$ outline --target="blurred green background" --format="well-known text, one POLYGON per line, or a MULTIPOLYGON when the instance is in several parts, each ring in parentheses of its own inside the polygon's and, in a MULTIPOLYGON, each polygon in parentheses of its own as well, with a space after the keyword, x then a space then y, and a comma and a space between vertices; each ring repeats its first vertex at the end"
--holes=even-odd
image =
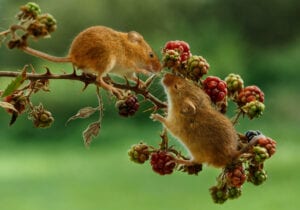
MULTIPOLYGON (((100 134, 94 142, 89 150, 85 149, 82 142, 81 133, 95 118, 74 121, 65 127, 66 120, 84 106, 96 106, 95 87, 89 87, 85 92, 81 91, 83 85, 73 81, 50 81, 51 93, 38 93, 33 99, 36 104, 43 102, 44 106, 51 111, 55 118, 55 124, 49 129, 35 129, 26 116, 21 116, 12 127, 8 127, 9 115, 0 109, 0 210, 94 210, 98 209, 113 210, 123 209, 144 210, 153 209, 157 210, 234 209, 288 209, 292 210, 300 208, 299 155, 299 145, 298 141, 300 117, 299 106, 300 100, 299 96, 300 38, 299 34, 300 4, 299 0, 184 0, 91 0, 85 1, 73 0, 53 0, 51 1, 36 1, 41 7, 43 12, 50 12, 56 19, 59 27, 50 39, 32 41, 31 46, 58 56, 66 55, 71 42, 77 33, 91 25, 105 25, 123 31, 135 30, 141 33, 158 53, 167 40, 186 40, 190 44, 192 53, 204 56, 211 65, 210 74, 223 78, 231 72, 239 74, 244 78, 246 85, 256 84, 265 92, 266 109, 262 118, 250 121, 246 119, 242 120, 238 126, 240 133, 252 129, 258 129, 278 142, 277 154, 265 164, 269 175, 268 181, 258 188, 245 183, 242 197, 236 200, 230 201, 221 206, 212 203, 208 190, 214 183, 219 170, 207 167, 197 176, 188 176, 179 172, 169 176, 160 176, 152 172, 149 165, 136 165, 128 160, 127 151, 129 146, 142 140, 153 145, 158 145, 161 126, 148 118, 149 112, 143 113, 150 105, 144 102, 141 109, 134 117, 127 119, 119 117, 114 107, 114 101, 109 98, 106 93, 102 94, 105 99, 105 114, 100 134)), ((55 73, 72 72, 71 65, 56 64, 36 59, 17 50, 8 50, 3 44, 0 49, 0 70, 19 70, 26 64, 33 64, 37 71, 43 71, 43 67, 47 66, 55 73)), ((15 21, 14 17, 19 7, 28 1, 0 0, 0 31, 4 30, 15 21)), ((152 89, 153 93, 164 100, 165 95, 157 83, 152 89)), ((12 79, 0 78, 1 90, 12 79)), ((180 147, 173 139, 172 143, 180 147)))

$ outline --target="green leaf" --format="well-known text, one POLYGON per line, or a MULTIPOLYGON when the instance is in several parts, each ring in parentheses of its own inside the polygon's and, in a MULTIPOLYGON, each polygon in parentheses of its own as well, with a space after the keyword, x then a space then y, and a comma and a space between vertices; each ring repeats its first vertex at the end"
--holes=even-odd
POLYGON ((1 97, 2 97, 2 98, 10 95, 22 85, 26 78, 26 72, 24 71, 13 80, 12 81, 6 88, 3 93, 1 97))

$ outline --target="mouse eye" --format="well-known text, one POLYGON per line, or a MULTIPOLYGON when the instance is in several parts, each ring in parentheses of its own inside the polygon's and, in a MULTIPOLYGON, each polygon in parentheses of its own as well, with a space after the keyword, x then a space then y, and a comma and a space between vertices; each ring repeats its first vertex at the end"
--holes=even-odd
POLYGON ((178 85, 176 83, 174 86, 175 89, 178 89, 178 85))
POLYGON ((154 55, 151 51, 149 54, 150 58, 153 58, 154 56, 154 55))

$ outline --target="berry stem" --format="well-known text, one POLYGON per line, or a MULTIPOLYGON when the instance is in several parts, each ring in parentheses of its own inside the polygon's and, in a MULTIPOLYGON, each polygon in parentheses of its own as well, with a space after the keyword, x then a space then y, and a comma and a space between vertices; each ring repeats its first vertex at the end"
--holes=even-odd
POLYGON ((103 100, 100 93, 100 89, 99 86, 97 86, 96 91, 98 102, 99 117, 99 121, 100 125, 101 125, 103 117, 103 106, 104 108, 103 104, 103 100))
POLYGON ((160 136, 162 140, 160 144, 160 149, 163 150, 168 150, 168 144, 169 140, 167 134, 167 130, 164 128, 161 134, 160 135, 160 136))
POLYGON ((237 113, 232 121, 232 124, 235 125, 236 125, 240 117, 243 112, 242 110, 239 110, 238 113, 237 113))

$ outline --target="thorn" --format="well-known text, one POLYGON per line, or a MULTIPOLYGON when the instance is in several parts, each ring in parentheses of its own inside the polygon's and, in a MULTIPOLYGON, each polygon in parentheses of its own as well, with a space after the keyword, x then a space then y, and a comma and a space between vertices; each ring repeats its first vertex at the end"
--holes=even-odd
POLYGON ((124 77, 125 81, 126 81, 126 85, 129 86, 130 84, 128 79, 125 75, 124 77))
POLYGON ((35 71, 35 70, 32 64, 30 64, 31 70, 34 75, 35 71))
POLYGON ((154 105, 153 107, 151 107, 147 109, 146 109, 142 112, 145 113, 151 111, 152 113, 155 112, 155 108, 156 109, 154 105))
POLYGON ((84 86, 82 90, 82 92, 84 92, 90 83, 86 82, 84 82, 84 86))
POLYGON ((44 75, 48 75, 48 76, 53 74, 51 73, 50 69, 46 66, 43 67, 47 70, 46 71, 44 75))
POLYGON ((73 65, 73 70, 72 74, 75 76, 77 76, 76 71, 76 67, 77 66, 73 65))
POLYGON ((152 75, 148 78, 147 79, 144 83, 146 89, 149 88, 152 83, 156 77, 157 75, 154 74, 152 75))

